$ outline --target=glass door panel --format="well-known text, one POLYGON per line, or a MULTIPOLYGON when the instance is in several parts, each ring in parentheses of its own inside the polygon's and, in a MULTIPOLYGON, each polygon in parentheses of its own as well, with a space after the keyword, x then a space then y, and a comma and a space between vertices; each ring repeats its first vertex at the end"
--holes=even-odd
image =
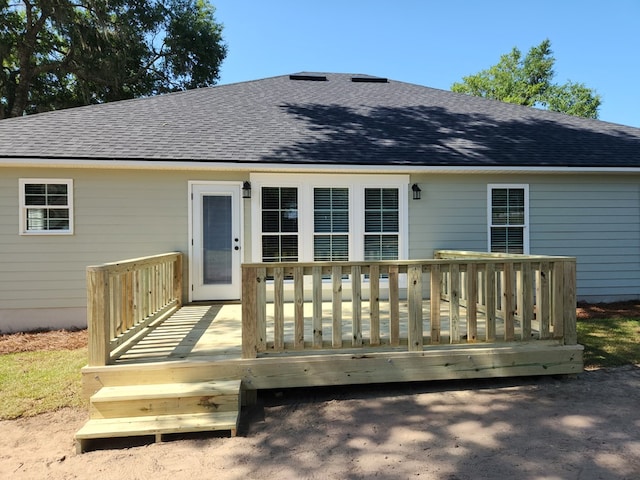
POLYGON ((230 196, 202 196, 203 206, 203 227, 202 231, 203 239, 203 250, 202 254, 203 262, 203 283, 209 285, 229 284, 232 280, 232 263, 233 243, 232 220, 232 200, 230 196))

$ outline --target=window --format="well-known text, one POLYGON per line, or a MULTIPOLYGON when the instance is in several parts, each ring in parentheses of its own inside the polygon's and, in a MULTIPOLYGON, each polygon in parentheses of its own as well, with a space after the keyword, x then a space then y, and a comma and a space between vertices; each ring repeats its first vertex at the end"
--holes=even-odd
POLYGON ((262 262, 285 262, 298 260, 298 192, 296 188, 284 187, 263 187, 261 196, 262 216, 262 262))
POLYGON ((407 229, 409 175, 400 175, 282 174, 256 173, 251 175, 251 183, 259 194, 252 197, 252 229, 257 233, 252 246, 252 260, 266 262, 293 261, 312 262, 406 259, 408 246, 407 229))
POLYGON ((515 185, 489 185, 489 239, 491 252, 523 254, 529 252, 527 231, 528 217, 528 187, 515 185))
POLYGON ((20 179, 20 234, 73 234, 73 214, 72 209, 73 187, 72 180, 42 179, 20 179))
POLYGON ((399 251, 399 192, 397 188, 365 188, 365 213, 364 260, 393 260, 398 259, 399 251))
POLYGON ((349 188, 314 188, 314 261, 349 261, 349 188))

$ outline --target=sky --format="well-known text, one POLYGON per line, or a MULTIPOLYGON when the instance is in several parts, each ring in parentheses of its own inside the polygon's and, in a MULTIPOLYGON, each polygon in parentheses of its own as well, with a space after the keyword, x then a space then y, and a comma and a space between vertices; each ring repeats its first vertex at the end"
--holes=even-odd
POLYGON ((223 25, 223 38, 228 47, 228 54, 222 65, 219 85, 307 71, 368 74, 450 91, 452 84, 495 64, 515 46, 524 54, 546 38, 550 39, 555 60, 555 83, 579 82, 594 90, 602 97, 599 119, 640 128, 640 0, 327 0, 210 0, 216 9, 216 20, 223 25))

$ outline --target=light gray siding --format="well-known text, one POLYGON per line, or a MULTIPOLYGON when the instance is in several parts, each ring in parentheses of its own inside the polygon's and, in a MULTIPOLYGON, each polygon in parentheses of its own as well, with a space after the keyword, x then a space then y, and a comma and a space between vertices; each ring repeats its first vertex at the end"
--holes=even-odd
MULTIPOLYGON (((89 265, 173 251, 189 252, 188 180, 241 181, 249 177, 239 173, 81 169, 3 168, 0 177, 0 330, 75 325, 85 322, 86 295, 85 269, 89 265), (74 235, 19 236, 19 199, 18 182, 20 178, 72 178, 74 183, 74 235)), ((594 301, 640 298, 640 177, 635 175, 507 175, 459 174, 455 175, 413 175, 410 183, 418 183, 422 191, 422 200, 409 200, 409 258, 432 258, 435 249, 453 249, 487 251, 487 184, 527 184, 529 188, 529 217, 530 253, 575 256, 578 261, 578 298, 594 301)), ((245 256, 251 251, 251 221, 250 202, 244 202, 245 256)), ((188 257, 182 273, 188 278, 188 257)), ((185 282, 185 300, 189 285, 185 282)))
POLYGON ((423 191, 421 201, 410 201, 410 258, 431 258, 435 249, 454 249, 487 251, 487 184, 529 184, 529 219, 530 253, 537 254, 575 256, 577 260, 577 286, 579 298, 592 301, 607 301, 640 298, 640 175, 590 175, 548 174, 544 175, 449 175, 414 176, 410 180, 419 184, 423 191))
MULTIPOLYGON (((62 323, 76 325, 86 306, 86 292, 85 273, 87 266, 102 263, 174 251, 188 252, 188 180, 243 180, 241 175, 197 172, 75 169, 35 169, 3 169, 0 178, 0 322, 0 330, 18 330, 21 322, 31 328, 50 327, 62 323), (75 226, 73 235, 19 235, 18 214, 19 209, 18 178, 72 178, 74 182, 74 208, 75 226), (67 322, 59 316, 62 308, 74 310, 75 320, 67 322), (33 318, 39 318, 36 324, 25 320, 25 310, 33 311, 33 318)), ((188 260, 183 274, 188 273, 188 260)), ((185 281, 185 299, 187 286, 185 281)))
POLYGON ((552 182, 541 183, 531 190, 531 235, 532 253, 567 255, 577 256, 578 295, 583 298, 603 301, 621 299, 640 298, 640 179, 634 175, 616 176, 567 176, 556 177, 552 182))
POLYGON ((451 176, 412 176, 411 183, 418 183, 422 190, 422 199, 409 201, 409 258, 432 258, 434 249, 474 250, 487 251, 486 193, 487 189, 487 181, 478 181, 470 176, 457 175, 451 176))

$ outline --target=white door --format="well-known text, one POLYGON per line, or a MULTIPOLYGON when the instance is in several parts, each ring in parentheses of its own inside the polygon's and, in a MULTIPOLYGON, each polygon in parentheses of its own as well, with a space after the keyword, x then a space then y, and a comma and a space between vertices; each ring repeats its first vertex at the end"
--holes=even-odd
POLYGON ((240 228, 240 184, 191 183, 192 206, 191 233, 191 277, 192 301, 210 300, 235 300, 240 298, 241 233, 240 228))

